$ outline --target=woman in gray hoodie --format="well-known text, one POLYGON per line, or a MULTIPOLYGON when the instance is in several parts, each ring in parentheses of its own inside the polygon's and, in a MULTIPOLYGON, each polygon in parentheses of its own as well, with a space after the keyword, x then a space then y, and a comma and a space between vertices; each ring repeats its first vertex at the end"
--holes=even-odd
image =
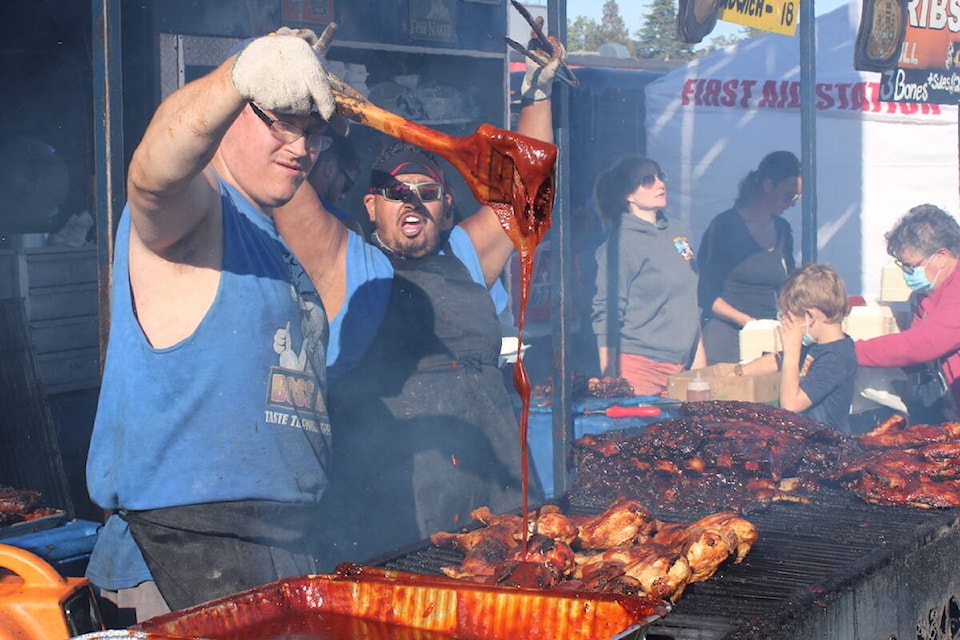
POLYGON ((597 338, 601 375, 626 378, 637 395, 659 396, 665 394, 668 377, 688 368, 701 368, 706 362, 700 331, 697 301, 697 270, 689 232, 683 223, 666 217, 666 177, 656 162, 642 156, 629 156, 621 159, 598 177, 593 191, 597 206, 607 225, 607 239, 597 251, 597 290, 593 304, 593 329, 597 338))

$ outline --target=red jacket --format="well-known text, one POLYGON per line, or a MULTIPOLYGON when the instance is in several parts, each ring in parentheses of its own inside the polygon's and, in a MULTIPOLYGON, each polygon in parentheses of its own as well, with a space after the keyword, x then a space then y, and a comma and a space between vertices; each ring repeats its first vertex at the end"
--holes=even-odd
POLYGON ((910 327, 903 332, 881 336, 872 339, 856 341, 855 345, 858 362, 861 366, 886 367, 899 367, 919 364, 943 357, 942 371, 954 394, 954 398, 960 402, 960 315, 960 269, 954 269, 932 293, 924 298, 917 307, 910 327))

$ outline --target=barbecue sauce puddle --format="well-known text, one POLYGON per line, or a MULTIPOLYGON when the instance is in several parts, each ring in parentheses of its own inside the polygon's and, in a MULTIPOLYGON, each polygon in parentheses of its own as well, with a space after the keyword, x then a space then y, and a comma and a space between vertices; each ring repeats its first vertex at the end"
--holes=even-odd
POLYGON ((326 612, 311 612, 297 611, 230 631, 228 635, 218 636, 232 640, 354 640, 359 638, 372 639, 408 640, 456 640, 462 637, 458 635, 412 628, 345 615, 326 612))

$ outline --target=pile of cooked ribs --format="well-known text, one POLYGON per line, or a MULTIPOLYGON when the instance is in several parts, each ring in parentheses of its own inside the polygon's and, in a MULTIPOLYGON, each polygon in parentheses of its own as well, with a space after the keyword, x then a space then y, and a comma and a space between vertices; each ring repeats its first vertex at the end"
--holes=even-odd
POLYGON ((904 416, 895 415, 862 436, 844 434, 801 415, 766 405, 735 401, 683 402, 678 417, 661 421, 640 432, 617 431, 580 437, 573 443, 572 464, 577 470, 570 494, 579 501, 610 500, 621 495, 655 506, 659 512, 678 513, 733 510, 742 514, 775 501, 808 502, 819 488, 847 489, 869 503, 927 508, 960 506, 960 423, 907 425, 904 416))
POLYGON ((736 510, 744 514, 754 507, 776 501, 806 502, 822 479, 835 477, 848 462, 858 458, 860 450, 856 439, 798 414, 767 405, 734 401, 684 402, 679 409, 679 417, 660 421, 635 434, 619 431, 581 437, 573 443, 572 463, 577 469, 570 495, 606 500, 622 495, 653 505, 660 511, 679 513, 736 510))
POLYGON ((730 557, 735 564, 741 562, 758 536, 755 526, 731 512, 715 513, 691 523, 666 523, 653 518, 648 510, 636 500, 618 498, 601 515, 565 515, 557 505, 547 505, 529 514, 526 547, 523 543, 523 519, 518 515, 492 513, 486 508, 477 509, 471 515, 482 527, 462 533, 434 533, 430 539, 436 546, 454 548, 466 554, 461 565, 443 567, 442 571, 450 577, 493 585, 602 591, 635 595, 675 602, 689 583, 705 581, 730 557))
POLYGON ((840 474, 841 483, 867 502, 883 505, 906 505, 923 508, 960 506, 960 423, 948 423, 937 425, 916 424, 908 427, 903 416, 898 413, 859 438, 864 451, 861 458, 850 463, 840 474))
POLYGON ((862 436, 847 435, 798 414, 762 404, 731 401, 682 403, 678 417, 661 421, 640 432, 622 430, 577 438, 571 453, 577 472, 567 499, 571 504, 611 504, 597 516, 563 514, 559 506, 547 505, 529 514, 527 548, 522 545, 523 523, 519 515, 497 515, 482 507, 470 515, 483 526, 463 533, 435 533, 430 540, 437 546, 454 548, 466 554, 461 565, 442 568, 447 576, 489 584, 610 591, 676 601, 688 584, 708 579, 727 558, 740 563, 757 538, 757 529, 740 515, 773 501, 808 502, 820 487, 846 488, 868 502, 883 505, 906 505, 924 508, 960 506, 960 423, 907 426, 904 417, 896 415, 862 436), (651 516, 644 504, 654 505, 659 515, 674 514, 673 520, 692 519, 687 513, 712 514, 693 522, 666 523, 651 516))
MULTIPOLYGON (((571 381, 571 395, 572 399, 630 397, 635 395, 634 389, 626 379, 617 377, 592 377, 574 371, 571 381)), ((549 406, 552 401, 553 387, 552 375, 545 385, 536 385, 531 389, 532 396, 537 406, 549 406)))
POLYGON ((39 507, 43 495, 39 491, 24 489, 17 489, 8 486, 0 485, 0 526, 5 526, 54 514, 57 510, 39 507))

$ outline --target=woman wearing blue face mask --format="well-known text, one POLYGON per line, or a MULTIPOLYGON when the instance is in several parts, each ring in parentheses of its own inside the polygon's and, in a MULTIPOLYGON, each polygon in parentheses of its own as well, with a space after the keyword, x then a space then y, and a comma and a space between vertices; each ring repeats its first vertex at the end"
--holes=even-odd
MULTIPOLYGON (((938 399, 927 393, 920 393, 923 401, 932 412, 924 414, 922 421, 955 419, 957 402, 960 398, 960 278, 956 271, 960 250, 960 226, 952 216, 934 205, 924 204, 911 209, 886 236, 888 252, 902 269, 907 284, 914 292, 910 299, 915 309, 910 327, 902 332, 856 342, 856 355, 861 366, 913 368, 918 365, 928 365, 932 372, 941 376, 946 392, 935 406, 927 403, 938 399)), ((911 407, 911 418, 915 423, 919 417, 911 407)))

